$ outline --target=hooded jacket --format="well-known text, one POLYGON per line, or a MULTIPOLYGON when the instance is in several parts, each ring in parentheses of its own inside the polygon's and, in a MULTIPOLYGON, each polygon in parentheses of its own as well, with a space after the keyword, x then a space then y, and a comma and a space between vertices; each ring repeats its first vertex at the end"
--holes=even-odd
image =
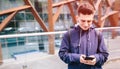
POLYGON ((102 69, 102 65, 106 62, 107 59, 109 54, 108 54, 104 41, 103 37, 101 33, 99 35, 96 31, 92 26, 89 30, 85 31, 84 31, 78 26, 76 27, 75 27, 64 34, 63 37, 60 48, 59 52, 59 56, 61 60, 62 60, 66 63, 68 64, 68 69, 102 69), (95 56, 97 61, 95 65, 88 65, 81 63, 80 62, 80 56, 81 54, 85 54, 87 56, 93 55, 95 56))

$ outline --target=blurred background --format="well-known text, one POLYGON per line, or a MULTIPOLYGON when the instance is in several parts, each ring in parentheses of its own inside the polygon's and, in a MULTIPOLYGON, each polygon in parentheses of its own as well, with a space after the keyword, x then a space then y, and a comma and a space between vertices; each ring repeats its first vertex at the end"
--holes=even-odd
MULTIPOLYGON (((77 15, 76 11, 77 7, 83 0, 33 0, 0 0, 0 69, 54 69, 52 68, 61 69, 67 69, 67 65, 60 60, 58 56, 58 51, 61 43, 62 35, 69 29, 73 27, 77 23, 75 18, 77 15)), ((120 49, 120 7, 119 9, 120 4, 120 0, 86 0, 84 1, 89 1, 94 7, 96 11, 95 14, 93 24, 96 28, 96 30, 102 30, 106 45, 110 54, 109 59, 102 68, 107 69, 120 69, 120 53, 119 55, 120 49)))

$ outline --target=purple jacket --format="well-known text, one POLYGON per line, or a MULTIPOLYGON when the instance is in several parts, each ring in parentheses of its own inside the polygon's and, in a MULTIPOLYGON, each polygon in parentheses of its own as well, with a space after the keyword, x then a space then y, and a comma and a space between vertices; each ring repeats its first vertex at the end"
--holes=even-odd
POLYGON ((102 69, 102 65, 106 62, 107 59, 109 54, 108 54, 104 41, 103 37, 101 33, 99 34, 97 33, 93 27, 91 27, 88 31, 84 31, 78 26, 72 29, 68 32, 65 33, 62 40, 61 45, 59 52, 59 56, 61 59, 62 60, 66 63, 68 64, 68 69, 102 69), (97 63, 93 66, 92 65, 88 65, 80 63, 80 55, 83 54, 84 54, 88 56, 91 55, 95 55, 96 59, 97 59, 97 63))

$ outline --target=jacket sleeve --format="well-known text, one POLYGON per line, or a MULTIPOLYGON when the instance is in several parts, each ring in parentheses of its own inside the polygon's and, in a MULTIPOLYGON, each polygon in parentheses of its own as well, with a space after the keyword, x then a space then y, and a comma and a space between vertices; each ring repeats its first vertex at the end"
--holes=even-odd
POLYGON ((64 61, 64 62, 69 64, 70 63, 74 63, 72 62, 76 63, 80 63, 80 54, 72 53, 71 53, 70 49, 71 51, 70 46, 69 37, 70 37, 68 32, 64 34, 61 44, 59 52, 59 55, 60 59, 64 61))
POLYGON ((95 54, 96 60, 97 58, 97 63, 96 64, 97 66, 101 66, 107 61, 109 53, 108 54, 107 49, 104 42, 104 39, 101 33, 100 33, 98 37, 98 47, 97 54, 95 54))

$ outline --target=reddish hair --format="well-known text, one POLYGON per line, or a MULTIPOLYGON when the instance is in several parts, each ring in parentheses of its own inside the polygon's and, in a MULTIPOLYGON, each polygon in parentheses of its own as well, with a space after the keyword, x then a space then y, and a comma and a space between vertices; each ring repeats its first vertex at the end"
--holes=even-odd
POLYGON ((92 5, 88 2, 84 2, 80 3, 80 4, 77 9, 78 15, 81 13, 85 15, 88 14, 89 15, 94 13, 94 9, 92 5))

